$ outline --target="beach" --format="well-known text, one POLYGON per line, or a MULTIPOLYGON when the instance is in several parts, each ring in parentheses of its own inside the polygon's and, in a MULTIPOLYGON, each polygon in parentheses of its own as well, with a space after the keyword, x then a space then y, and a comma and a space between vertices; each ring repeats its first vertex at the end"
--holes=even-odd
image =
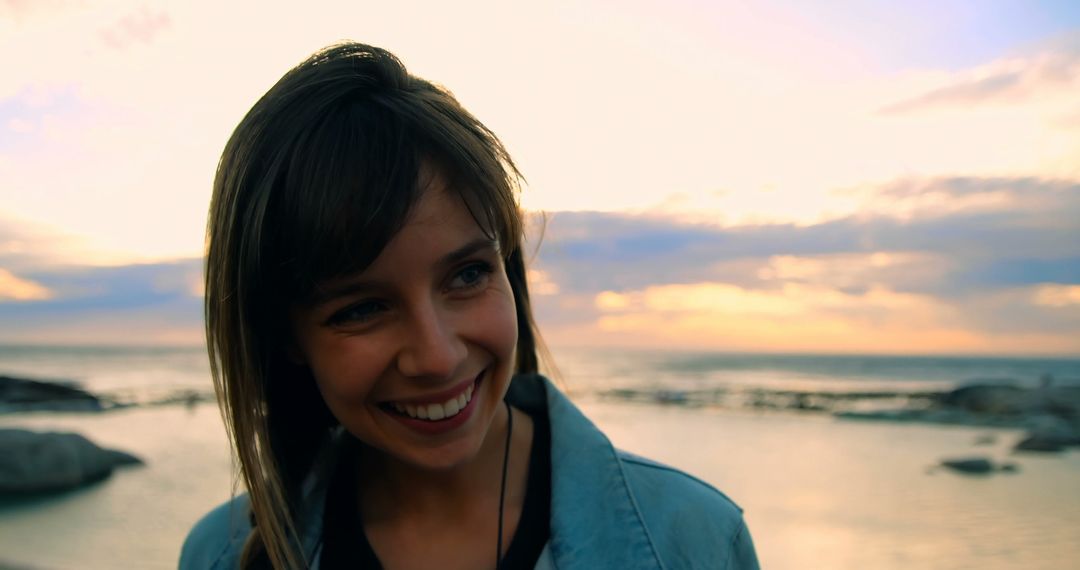
MULTIPOLYGON (((818 568, 1007 568, 1048 569, 1071 568, 1080 557, 1076 535, 1080 527, 1080 453, 1075 448, 1051 455, 1012 451, 1025 432, 1018 428, 844 419, 831 414, 627 400, 609 397, 611 386, 639 386, 604 365, 606 358, 564 359, 565 385, 579 407, 621 448, 681 468, 724 492, 743 508, 764 569, 818 568), (1015 464, 1016 472, 969 475, 936 467, 941 458, 983 456, 1015 464)), ((198 402, 190 404, 141 405, 95 413, 38 412, 0 415, 0 426, 80 432, 100 445, 124 450, 142 457, 146 465, 117 470, 112 477, 82 489, 40 499, 7 501, 0 510, 0 566, 52 569, 137 567, 173 568, 186 531, 205 511, 229 497, 234 484, 229 449, 216 405, 198 402)), ((131 392, 142 367, 143 376, 158 379, 147 385, 147 393, 209 385, 196 363, 198 351, 152 355, 120 352, 107 354, 58 357, 54 354, 32 357, 54 363, 44 376, 85 371, 80 379, 87 387, 131 392), (127 380, 117 380, 115 374, 128 361, 127 380)), ((33 358, 0 354, 0 364, 25 375, 33 358)), ((673 376, 700 388, 706 381, 684 372, 673 376)), ((772 383, 787 386, 796 380, 776 372, 772 383)), ((741 376, 763 377, 769 374, 757 369, 741 376)), ((680 384, 667 379, 664 395, 680 384)))

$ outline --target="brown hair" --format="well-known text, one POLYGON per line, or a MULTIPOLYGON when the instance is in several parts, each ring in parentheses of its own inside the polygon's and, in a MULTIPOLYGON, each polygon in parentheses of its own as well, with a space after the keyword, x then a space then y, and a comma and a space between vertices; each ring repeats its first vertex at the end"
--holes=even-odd
POLYGON ((461 198, 478 224, 499 242, 516 303, 518 324, 517 373, 537 372, 537 337, 530 307, 522 248, 522 219, 514 196, 521 176, 498 138, 460 105, 448 91, 413 75, 388 51, 357 43, 344 43, 321 50, 284 75, 244 117, 225 146, 215 177, 207 231, 205 318, 211 369, 221 408, 249 495, 255 528, 246 545, 242 565, 261 557, 276 568, 305 567, 309 563, 298 550, 296 520, 301 504, 301 484, 336 423, 321 398, 309 371, 288 359, 287 308, 310 297, 320 282, 360 271, 372 262, 403 224, 422 189, 421 170, 431 164, 447 181, 447 187, 461 198))

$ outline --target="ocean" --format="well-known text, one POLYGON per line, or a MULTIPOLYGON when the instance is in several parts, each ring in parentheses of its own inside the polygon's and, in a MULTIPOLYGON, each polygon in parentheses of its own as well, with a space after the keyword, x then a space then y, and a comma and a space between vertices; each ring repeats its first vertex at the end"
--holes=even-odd
MULTIPOLYGON (((1011 448, 1025 433, 1017 427, 848 420, 837 416, 838 409, 790 404, 809 396, 839 407, 912 405, 921 396, 971 384, 1080 385, 1080 359, 726 354, 659 351, 554 349, 560 384, 618 447, 682 468, 725 492, 744 509, 764 568, 1073 568, 1080 557, 1080 453, 1075 449, 1056 454, 1014 453, 1011 448), (1016 464, 1016 473, 969 477, 934 467, 943 458, 983 456, 1016 464)), ((211 395, 207 358, 201 348, 0 347, 0 375, 70 381, 129 406, 102 413, 27 413, 0 415, 0 425, 80 432, 101 445, 131 451, 146 460, 146 466, 117 471, 110 479, 81 490, 49 498, 0 502, 0 568, 172 568, 186 531, 203 512, 230 496, 235 486, 229 448, 217 409, 213 404, 173 405, 177 394, 211 395)))

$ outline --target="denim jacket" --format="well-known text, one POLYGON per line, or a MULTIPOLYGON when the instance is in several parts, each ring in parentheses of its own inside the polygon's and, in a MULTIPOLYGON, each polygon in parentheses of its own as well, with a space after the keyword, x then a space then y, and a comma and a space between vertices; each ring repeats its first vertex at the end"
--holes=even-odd
MULTIPOLYGON (((607 438, 548 380, 538 375, 516 376, 506 399, 517 406, 546 405, 551 427, 551 536, 535 568, 539 570, 616 568, 628 570, 709 568, 738 570, 759 568, 751 538, 738 506, 713 487, 678 470, 615 449, 607 438)), ((250 530, 247 495, 241 495, 210 512, 193 527, 181 551, 180 570, 236 569, 240 552, 250 530)), ((306 486, 308 511, 299 514, 303 551, 312 568, 318 568, 323 504, 328 469, 315 469, 306 486)))

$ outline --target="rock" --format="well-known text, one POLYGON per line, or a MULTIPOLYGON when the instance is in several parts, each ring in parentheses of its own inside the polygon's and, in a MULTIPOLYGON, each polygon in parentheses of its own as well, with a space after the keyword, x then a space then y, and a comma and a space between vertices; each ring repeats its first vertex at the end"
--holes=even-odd
POLYGON ((688 403, 688 395, 685 391, 675 390, 658 390, 655 394, 655 401, 662 404, 667 404, 682 405, 688 403))
POLYGON ((103 403, 98 397, 71 384, 48 382, 0 376, 0 412, 37 411, 100 411, 104 408, 103 403))
POLYGON ((1042 410, 1063 418, 1080 419, 1080 386, 1046 386, 1036 391, 1036 398, 1037 404, 1042 410))
POLYGON ((994 463, 988 459, 984 458, 967 458, 963 459, 942 460, 941 465, 952 470, 969 474, 984 474, 993 472, 995 468, 994 463))
POLYGON ((1080 446, 1080 435, 1060 433, 1032 433, 1019 442, 1013 449, 1017 451, 1059 452, 1070 446, 1080 446))
POLYGON ((1004 416, 1012 416, 1036 414, 1049 414, 1060 418, 1071 419, 1080 418, 1080 386, 1072 385, 1052 386, 1046 378, 1038 388, 1031 389, 1009 384, 974 384, 961 387, 941 395, 940 403, 946 407, 963 410, 974 413, 1004 416))
POLYGON ((859 411, 853 410, 834 413, 834 417, 843 419, 864 420, 875 420, 897 422, 924 421, 927 414, 925 410, 903 409, 878 409, 880 410, 859 411))
POLYGON ((983 457, 974 457, 970 458, 948 459, 940 461, 940 466, 965 474, 988 474, 996 472, 1012 473, 1016 473, 1019 468, 1015 463, 1010 462, 1006 462, 998 464, 987 458, 983 457))
POLYGON ((108 477, 116 466, 142 464, 141 459, 126 453, 99 447, 81 435, 72 433, 38 432, 20 429, 0 429, 0 495, 9 495, 54 492, 70 489, 108 477))
POLYGON ((1024 412, 1032 406, 1030 391, 1012 385, 974 384, 955 389, 942 395, 940 402, 946 406, 977 413, 996 414, 1019 414, 1024 412))
POLYGON ((1018 443, 1013 450, 1020 451, 1053 452, 1059 452, 1064 450, 1066 447, 1056 440, 1051 438, 1045 438, 1035 435, 1027 437, 1018 443))

